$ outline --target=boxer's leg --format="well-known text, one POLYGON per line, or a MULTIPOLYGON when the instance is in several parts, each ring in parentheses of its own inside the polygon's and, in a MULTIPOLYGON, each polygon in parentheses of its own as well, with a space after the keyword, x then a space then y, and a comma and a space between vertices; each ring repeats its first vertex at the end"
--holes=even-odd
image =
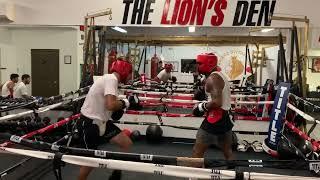
MULTIPOLYGON (((129 152, 130 148, 132 145, 133 144, 131 140, 125 133, 121 131, 121 129, 114 124, 113 125, 112 121, 108 121, 106 127, 107 136, 110 138, 111 138, 110 141, 111 143, 115 144, 120 147, 121 151, 125 152, 129 152), (108 136, 108 134, 111 134, 111 136, 108 136)), ((109 180, 120 180, 121 178, 121 171, 119 170, 114 170, 109 178, 109 180)))
MULTIPOLYGON (((209 137, 207 132, 200 128, 197 133, 196 140, 196 141, 193 147, 192 157, 195 158, 203 158, 205 153, 209 147, 210 144, 207 142, 211 141, 208 139, 211 137, 209 137)), ((189 166, 195 167, 199 167, 199 168, 203 167, 203 164, 194 164, 189 166)))
POLYGON ((223 152, 224 156, 226 160, 231 160, 233 159, 232 146, 232 132, 231 130, 227 132, 218 136, 218 143, 223 152))
MULTIPOLYGON (((99 129, 97 125, 93 124, 92 125, 92 120, 89 119, 82 116, 77 125, 77 128, 79 132, 79 136, 82 137, 81 142, 80 144, 83 145, 79 148, 93 149, 97 149, 98 147, 99 141, 98 143, 99 135, 99 129)), ((90 173, 93 169, 92 167, 81 166, 79 175, 78 180, 86 180, 90 173)))

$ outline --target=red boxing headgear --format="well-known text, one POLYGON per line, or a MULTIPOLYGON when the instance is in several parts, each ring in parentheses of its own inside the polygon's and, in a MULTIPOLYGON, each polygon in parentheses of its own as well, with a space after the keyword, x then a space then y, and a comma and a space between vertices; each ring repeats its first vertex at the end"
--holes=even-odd
POLYGON ((171 64, 165 64, 164 68, 167 70, 171 70, 170 71, 173 69, 173 65, 171 64))
POLYGON ((127 61, 121 60, 117 59, 119 60, 114 61, 112 64, 111 69, 111 73, 115 72, 119 74, 120 76, 120 82, 123 82, 124 83, 129 75, 132 73, 132 65, 131 63, 127 61))
POLYGON ((218 59, 216 55, 212 53, 205 53, 207 54, 202 54, 198 55, 196 61, 198 65, 198 72, 201 74, 210 74, 213 70, 213 69, 217 67, 218 59))

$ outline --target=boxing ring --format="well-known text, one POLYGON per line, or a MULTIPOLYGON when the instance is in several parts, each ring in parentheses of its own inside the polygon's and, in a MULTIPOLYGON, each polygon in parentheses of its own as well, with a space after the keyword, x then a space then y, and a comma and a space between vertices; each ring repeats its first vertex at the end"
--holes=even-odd
MULTIPOLYGON (((38 134, 48 133, 70 122, 78 119, 80 115, 75 113, 75 115, 40 129, 21 136, 0 133, 0 138, 6 141, 0 145, 1 152, 9 153, 24 156, 40 159, 51 162, 55 170, 55 179, 62 179, 64 172, 61 165, 63 162, 68 164, 88 166, 103 169, 114 169, 151 174, 153 176, 168 176, 182 178, 217 179, 317 179, 317 177, 312 177, 312 173, 306 176, 296 175, 285 175, 261 172, 252 172, 252 170, 256 171, 260 171, 265 168, 278 169, 314 171, 318 173, 320 169, 319 160, 298 161, 290 160, 277 160, 264 158, 260 159, 252 159, 228 161, 211 158, 190 158, 186 156, 158 155, 152 153, 148 154, 140 153, 122 153, 115 151, 87 150, 51 143, 28 139, 38 134), (193 164, 203 165, 207 168, 195 168, 193 164), (241 169, 229 170, 235 167, 244 167, 249 169, 241 169), (19 149, 11 147, 14 143, 18 145, 19 149), (228 167, 227 170, 218 170, 224 167, 228 167)), ((148 108, 153 108, 152 103, 159 105, 165 103, 182 109, 186 114, 170 112, 164 112, 157 110, 127 110, 126 113, 118 123, 123 128, 131 127, 138 130, 144 134, 146 125, 151 124, 159 124, 163 128, 164 136, 192 139, 195 137, 195 133, 204 117, 194 117, 186 112, 191 112, 190 107, 199 102, 185 98, 193 97, 189 95, 174 94, 182 98, 154 97, 138 97, 148 108)), ((250 126, 252 135, 260 133, 263 139, 267 136, 262 133, 267 133, 270 119, 267 117, 252 117, 239 116, 235 121, 235 126, 234 131, 240 133, 250 126)), ((235 106, 234 111, 245 110, 237 105, 245 106, 252 105, 257 106, 256 113, 261 113, 267 105, 272 105, 274 101, 236 101, 232 103, 235 106)), ((42 107, 37 110, 38 113, 43 113, 60 106, 83 98, 83 96, 69 98, 57 103, 42 107)), ((319 121, 288 103, 287 108, 293 110, 308 121, 319 124, 319 121)), ((0 118, 0 122, 13 120, 17 117, 22 117, 36 111, 31 110, 15 114, 8 115, 0 118)), ((311 141, 310 136, 295 127, 292 123, 285 121, 286 126, 298 134, 305 139, 311 141)), ((262 95, 233 95, 232 98, 257 98, 262 97, 262 95)), ((313 140, 312 144, 315 151, 320 149, 319 142, 313 140)), ((152 95, 159 95, 159 94, 147 92, 152 95)), ((185 149, 187 145, 180 145, 185 149)), ((161 144, 155 147, 161 148, 161 144)), ((189 152, 193 146, 189 146, 189 152)), ((21 164, 28 160, 24 159, 21 164)), ((125 96, 120 96, 120 98, 125 98, 125 96)), ((4 172, 1 176, 6 176, 4 172)))

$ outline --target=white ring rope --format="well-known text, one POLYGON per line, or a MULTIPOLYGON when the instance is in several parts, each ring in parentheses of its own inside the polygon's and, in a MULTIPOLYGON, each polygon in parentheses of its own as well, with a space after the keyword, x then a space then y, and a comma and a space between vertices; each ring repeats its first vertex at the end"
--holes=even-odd
MULTIPOLYGON (((153 174, 185 178, 212 179, 236 179, 236 172, 228 170, 219 170, 211 169, 197 168, 181 166, 165 165, 146 163, 125 161, 115 160, 96 158, 92 158, 80 156, 66 155, 62 155, 61 160, 67 163, 82 166, 92 167, 96 168, 113 169, 153 174)), ((313 177, 289 176, 263 173, 243 172, 244 177, 243 179, 247 180, 251 179, 268 180, 280 179, 295 180, 314 180, 319 178, 313 177)), ((36 158, 50 160, 54 159, 55 154, 47 152, 27 150, 2 147, 1 146, 0 150, 17 154, 36 158)))
MULTIPOLYGON (((185 103, 195 103, 193 104, 204 102, 206 101, 189 100, 184 100, 168 98, 162 98, 161 101, 164 102, 168 102, 185 103)), ((246 105, 254 104, 252 105, 259 104, 272 104, 275 102, 273 101, 242 101, 231 101, 232 104, 248 104, 246 105)), ((139 100, 145 101, 156 100, 160 101, 160 98, 143 97, 139 97, 139 100)), ((121 99, 125 99, 127 97, 124 95, 119 95, 120 100, 121 99)))
POLYGON ((320 109, 320 107, 302 98, 294 94, 290 93, 290 95, 294 96, 295 98, 301 100, 306 104, 310 106, 312 106, 318 109, 320 109))
POLYGON ((313 122, 317 122, 315 123, 320 124, 320 121, 318 120, 317 120, 311 116, 300 110, 291 104, 289 102, 287 105, 289 109, 293 110, 294 111, 300 115, 301 116, 308 121, 313 122))
MULTIPOLYGON (((122 90, 124 91, 132 93, 136 93, 146 95, 167 95, 167 93, 163 92, 152 92, 140 90, 133 90, 127 89, 129 90, 122 90)), ((264 97, 267 95, 244 95, 238 94, 236 95, 231 95, 232 98, 253 98, 264 97)), ((172 93, 174 94, 169 94, 169 96, 173 96, 190 97, 194 97, 194 94, 190 94, 176 93, 172 93)))
POLYGON ((26 116, 30 114, 37 113, 42 113, 53 109, 65 104, 69 103, 71 101, 76 101, 85 98, 85 96, 81 96, 74 99, 68 99, 62 102, 61 102, 47 106, 39 108, 40 109, 33 111, 35 110, 30 110, 23 112, 15 114, 8 115, 1 117, 0 118, 0 122, 10 120, 15 119, 26 116))
MULTIPOLYGON (((222 170, 224 171, 210 169, 187 167, 182 166, 164 165, 154 164, 148 163, 134 162, 115 160, 96 158, 68 155, 62 155, 61 160, 67 163, 77 165, 98 168, 104 168, 121 170, 138 172, 155 174, 160 175, 173 176, 175 177, 188 178, 211 179, 215 177, 219 177, 223 179, 234 179, 237 174, 233 171, 222 170)), ((8 148, 1 147, 0 149, 6 151, 22 155, 43 159, 50 159, 50 160, 54 159, 54 154, 52 153, 37 151, 8 148)))

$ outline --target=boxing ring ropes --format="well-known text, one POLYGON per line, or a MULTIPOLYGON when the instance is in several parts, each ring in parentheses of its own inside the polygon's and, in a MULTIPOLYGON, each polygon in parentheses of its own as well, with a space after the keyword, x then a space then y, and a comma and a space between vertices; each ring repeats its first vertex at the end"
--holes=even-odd
MULTIPOLYGON (((54 129, 63 125, 72 120, 78 119, 80 115, 78 114, 51 125, 27 134, 21 137, 1 134, 2 138, 5 137, 10 141, 0 145, 2 151, 36 158, 52 160, 57 163, 62 161, 71 164, 101 168, 105 168, 122 170, 139 172, 170 176, 190 178, 211 179, 298 179, 318 179, 311 177, 291 176, 262 173, 242 172, 225 170, 207 169, 180 166, 192 163, 199 163, 214 167, 212 164, 224 166, 220 164, 228 165, 254 167, 288 168, 311 169, 312 166, 318 165, 320 161, 310 161, 301 163, 294 161, 265 161, 261 160, 235 161, 223 161, 218 160, 198 159, 183 157, 177 157, 161 156, 146 154, 121 153, 104 151, 79 149, 53 145, 43 142, 33 142, 26 139, 38 134, 54 130, 54 129), (45 149, 61 153, 55 153, 9 148, 7 146, 12 143, 19 144, 37 149, 45 149), (67 152, 75 155, 70 155, 60 154, 67 152), (173 159, 177 163, 172 163, 173 159)), ((289 103, 288 107, 309 121, 319 123, 319 121, 301 111, 289 103)), ((0 117, 0 121, 4 121, 21 117, 34 112, 35 111, 28 111, 14 115, 8 115, 4 117, 0 117)), ((178 102, 194 104, 200 102, 191 100, 175 100, 162 98, 162 102, 178 102)), ((312 139, 302 132, 287 121, 286 125, 298 133, 302 137, 308 140, 312 139)), ((38 112, 44 112, 62 105, 66 102, 61 102, 47 107, 39 108, 38 112)), ((264 104, 273 104, 273 101, 257 102, 245 102, 233 102, 239 104, 251 105, 264 104)), ((320 145, 316 142, 312 142, 314 149, 320 149, 320 145)), ((140 100, 161 100, 158 98, 143 98, 140 100)))

